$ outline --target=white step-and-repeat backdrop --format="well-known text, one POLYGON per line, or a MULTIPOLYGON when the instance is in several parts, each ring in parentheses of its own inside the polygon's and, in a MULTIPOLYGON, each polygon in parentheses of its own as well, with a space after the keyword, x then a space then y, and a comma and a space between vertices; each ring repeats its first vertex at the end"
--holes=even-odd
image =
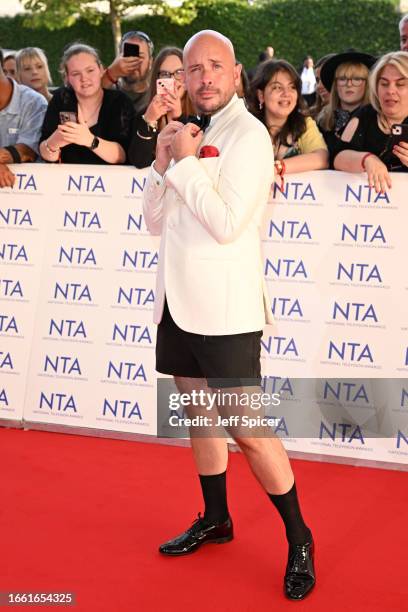
MULTIPOLYGON (((156 376, 154 368, 155 327, 152 322, 158 239, 149 235, 143 219, 141 201, 146 172, 124 167, 26 164, 12 168, 18 173, 15 188, 0 191, 0 419, 63 425, 156 435, 156 376)), ((276 324, 265 328, 262 343, 262 368, 269 386, 295 396, 296 379, 314 378, 323 380, 324 394, 317 403, 316 434, 306 438, 292 436, 288 425, 279 432, 289 450, 408 464, 408 381, 408 364, 407 175, 393 175, 393 186, 388 194, 377 194, 367 186, 364 176, 326 171, 289 176, 282 190, 273 189, 263 228, 264 268, 276 324), (332 406, 343 407, 338 421, 325 426, 321 417, 332 406), (364 435, 364 425, 374 420, 386 437, 372 437, 364 435)))

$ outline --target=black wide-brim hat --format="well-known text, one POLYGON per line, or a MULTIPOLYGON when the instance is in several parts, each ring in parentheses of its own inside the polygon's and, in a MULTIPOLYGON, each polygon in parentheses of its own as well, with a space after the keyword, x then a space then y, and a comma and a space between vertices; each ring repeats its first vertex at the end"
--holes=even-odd
POLYGON ((324 63, 320 72, 320 78, 327 91, 331 90, 334 80, 337 67, 342 64, 347 62, 360 63, 366 65, 369 70, 377 60, 375 56, 365 53, 357 51, 353 49, 350 49, 346 51, 335 55, 324 63))

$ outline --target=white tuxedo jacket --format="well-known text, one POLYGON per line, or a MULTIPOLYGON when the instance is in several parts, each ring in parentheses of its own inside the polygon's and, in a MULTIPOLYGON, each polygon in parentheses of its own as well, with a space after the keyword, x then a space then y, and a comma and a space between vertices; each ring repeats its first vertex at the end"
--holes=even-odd
POLYGON ((200 159, 190 156, 172 165, 167 171, 163 179, 151 168, 144 190, 143 204, 145 221, 150 232, 156 235, 161 234, 154 314, 154 322, 159 323, 162 316, 165 294, 174 321, 185 331, 207 335, 233 334, 261 330, 265 324, 273 321, 264 278, 260 236, 260 224, 270 192, 274 169, 272 143, 266 128, 248 112, 242 100, 234 96, 228 105, 213 117, 200 146, 212 145, 218 148, 219 156, 200 159))

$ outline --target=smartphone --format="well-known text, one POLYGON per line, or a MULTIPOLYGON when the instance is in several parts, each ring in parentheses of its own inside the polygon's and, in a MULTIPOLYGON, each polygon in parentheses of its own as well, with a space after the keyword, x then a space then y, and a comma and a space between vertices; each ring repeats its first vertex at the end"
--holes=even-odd
POLYGON ((63 123, 71 122, 78 123, 78 118, 76 113, 75 112, 67 111, 60 111, 59 114, 60 124, 65 124, 63 123))
POLYGON ((400 142, 403 141, 408 143, 408 124, 393 124, 391 127, 391 135, 392 133, 391 142, 391 148, 396 145, 400 142))
POLYGON ((139 57, 139 45, 134 43, 124 42, 123 47, 123 56, 126 57, 139 57))
POLYGON ((157 79, 156 84, 156 90, 158 95, 165 95, 168 93, 175 95, 176 90, 175 89, 175 79, 173 78, 160 78, 162 79, 157 79))

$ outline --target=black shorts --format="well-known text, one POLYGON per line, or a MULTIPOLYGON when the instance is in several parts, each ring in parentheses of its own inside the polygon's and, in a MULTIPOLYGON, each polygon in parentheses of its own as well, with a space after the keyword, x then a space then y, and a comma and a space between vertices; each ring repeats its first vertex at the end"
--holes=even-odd
POLYGON ((231 387, 260 385, 261 377, 260 356, 262 331, 228 335, 204 335, 187 332, 179 328, 173 319, 168 308, 167 301, 165 301, 163 315, 157 331, 156 356, 156 370, 160 373, 176 376, 195 378, 206 378, 210 387, 231 387))

